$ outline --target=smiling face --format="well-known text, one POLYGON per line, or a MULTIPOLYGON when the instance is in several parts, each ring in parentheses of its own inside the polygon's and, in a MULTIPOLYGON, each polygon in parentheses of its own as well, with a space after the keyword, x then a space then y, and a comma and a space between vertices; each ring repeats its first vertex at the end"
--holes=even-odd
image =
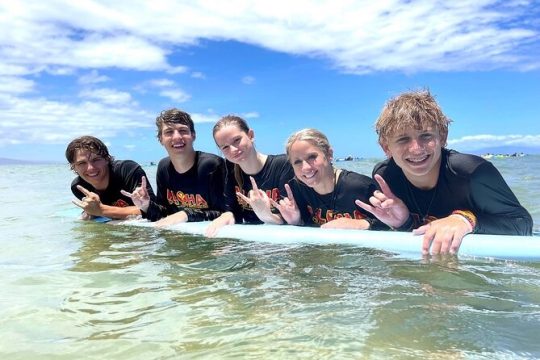
POLYGON ((438 179, 441 159, 441 154, 442 144, 446 141, 440 135, 438 130, 432 127, 428 127, 423 129, 405 129, 390 136, 381 144, 383 149, 388 157, 392 157, 396 163, 403 171, 408 180, 414 185, 419 188, 428 189, 433 188, 436 184, 438 179))
POLYGON ((226 159, 236 164, 240 164, 257 154, 253 145, 254 137, 254 132, 250 129, 247 133, 234 124, 230 124, 222 127, 214 133, 214 138, 216 143, 222 152, 226 159))
POLYGON ((164 123, 161 129, 160 138, 160 143, 164 146, 170 157, 186 155, 190 155, 194 152, 193 143, 195 139, 195 132, 194 134, 186 124, 164 123))
POLYGON ((85 149, 79 149, 75 151, 75 156, 72 165, 73 170, 84 180, 93 186, 96 190, 103 190, 107 188, 109 181, 109 161, 101 156, 85 149))
POLYGON ((329 150, 329 154, 325 154, 321 149, 309 141, 303 140, 297 140, 289 146, 289 159, 293 167, 295 175, 301 182, 310 187, 320 194, 327 194, 333 191, 334 183, 334 176, 333 167, 331 163, 332 157, 332 149, 329 150))

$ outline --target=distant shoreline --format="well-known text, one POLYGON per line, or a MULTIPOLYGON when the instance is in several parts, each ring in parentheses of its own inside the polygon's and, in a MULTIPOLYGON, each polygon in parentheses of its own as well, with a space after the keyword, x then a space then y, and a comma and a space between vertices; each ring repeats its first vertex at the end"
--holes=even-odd
POLYGON ((59 165, 63 163, 58 161, 34 160, 24 160, 8 158, 0 158, 0 165, 46 165, 44 164, 59 165))

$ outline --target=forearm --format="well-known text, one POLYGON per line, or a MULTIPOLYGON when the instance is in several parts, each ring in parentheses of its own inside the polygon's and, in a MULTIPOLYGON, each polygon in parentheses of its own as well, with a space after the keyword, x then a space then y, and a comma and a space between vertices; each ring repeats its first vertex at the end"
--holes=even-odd
POLYGON ((338 218, 327 223, 321 226, 321 228, 347 229, 366 230, 370 228, 370 222, 365 219, 338 218))
POLYGON ((211 221, 217 218, 219 218, 222 213, 221 211, 216 210, 204 209, 206 210, 197 209, 193 209, 187 208, 183 210, 187 213, 188 218, 187 219, 188 222, 192 222, 211 221))
POLYGON ((114 219, 124 219, 130 216, 134 216, 141 215, 141 211, 136 206, 120 207, 113 206, 101 204, 100 207, 100 213, 91 215, 107 217, 114 219))
POLYGON ((153 222, 154 222, 166 216, 167 216, 167 211, 165 207, 153 201, 150 201, 150 203, 146 212, 142 210, 142 216, 147 219, 153 222))
POLYGON ((275 224, 280 225, 284 223, 284 222, 281 216, 277 214, 271 212, 267 214, 260 214, 262 215, 257 214, 257 215, 262 222, 269 224, 275 224))
POLYGON ((477 223, 474 232, 481 234, 512 235, 526 235, 528 236, 532 235, 533 222, 529 213, 525 211, 523 213, 517 214, 502 215, 482 214, 476 214, 477 218, 477 223))

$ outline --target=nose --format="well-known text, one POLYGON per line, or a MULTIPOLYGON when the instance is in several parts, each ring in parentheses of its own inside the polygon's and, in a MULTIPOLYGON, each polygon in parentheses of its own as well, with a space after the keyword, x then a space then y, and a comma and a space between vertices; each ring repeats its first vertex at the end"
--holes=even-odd
POLYGON ((86 168, 87 171, 91 170, 95 168, 96 168, 96 164, 95 160, 91 159, 93 160, 88 160, 86 168))
POLYGON ((303 171, 307 171, 311 169, 311 165, 305 160, 303 160, 302 163, 301 170, 303 171))
POLYGON ((411 150, 419 151, 424 149, 424 145, 422 141, 419 140, 421 139, 416 138, 411 140, 411 150))

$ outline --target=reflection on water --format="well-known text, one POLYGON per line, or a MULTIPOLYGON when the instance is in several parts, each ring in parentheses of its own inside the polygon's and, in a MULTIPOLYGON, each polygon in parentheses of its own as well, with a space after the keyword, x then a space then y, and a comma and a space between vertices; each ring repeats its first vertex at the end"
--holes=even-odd
MULTIPOLYGON (((53 217, 50 208, 61 210, 69 206, 70 196, 67 192, 66 168, 22 169, 0 180, 0 188, 18 179, 20 186, 29 190, 15 196, 6 203, 11 209, 0 221, 0 227, 4 234, 0 256, 0 280, 4 287, 0 295, 0 356, 7 359, 110 358, 118 359, 193 358, 375 358, 431 358, 458 359, 539 358, 540 350, 537 333, 540 322, 540 263, 514 263, 447 257, 439 259, 401 259, 384 252, 347 246, 311 246, 273 245, 183 235, 165 230, 96 224, 53 217), (51 185, 44 188, 35 187, 34 180, 23 181, 47 172, 51 185), (39 200, 34 207, 18 205, 28 197, 39 200)), ((522 178, 519 170, 515 175, 527 184, 527 192, 534 188, 540 196, 537 177, 522 178)), ((538 214, 532 211, 537 225, 538 214)))

